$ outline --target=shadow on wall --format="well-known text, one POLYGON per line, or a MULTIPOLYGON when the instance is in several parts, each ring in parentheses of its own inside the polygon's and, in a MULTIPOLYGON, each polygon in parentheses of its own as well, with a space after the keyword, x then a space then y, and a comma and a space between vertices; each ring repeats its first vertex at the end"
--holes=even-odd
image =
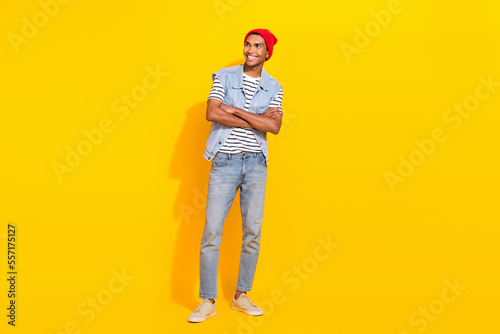
MULTIPOLYGON (((195 309, 201 301, 198 297, 199 285, 199 256, 201 239, 205 221, 206 207, 206 198, 211 162, 206 161, 203 155, 210 130, 211 123, 206 121, 206 102, 202 102, 195 105, 188 110, 186 120, 175 147, 169 177, 182 180, 180 186, 174 206, 174 221, 179 223, 179 230, 174 251, 173 266, 171 276, 171 293, 175 302, 181 304, 191 311, 195 309)), ((242 238, 242 225, 239 207, 239 192, 224 224, 223 236, 221 244, 219 259, 219 291, 222 287, 223 295, 218 296, 225 298, 230 304, 236 287, 242 238)), ((243 60, 227 65, 226 67, 242 64, 243 60)), ((210 87, 206 87, 208 95, 210 87)))

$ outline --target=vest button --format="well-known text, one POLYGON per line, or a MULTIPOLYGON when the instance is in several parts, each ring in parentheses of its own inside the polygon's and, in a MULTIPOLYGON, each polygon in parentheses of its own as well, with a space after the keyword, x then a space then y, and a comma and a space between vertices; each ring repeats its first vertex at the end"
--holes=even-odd
POLYGON ((219 143, 220 144, 221 144, 220 140, 219 143))

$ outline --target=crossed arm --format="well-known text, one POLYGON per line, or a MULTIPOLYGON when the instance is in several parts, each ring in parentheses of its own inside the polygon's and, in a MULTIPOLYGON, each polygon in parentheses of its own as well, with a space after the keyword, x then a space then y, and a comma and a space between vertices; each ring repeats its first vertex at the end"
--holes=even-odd
POLYGON ((207 120, 230 126, 250 128, 254 128, 266 132, 270 132, 274 134, 278 134, 281 127, 282 119, 282 112, 277 108, 273 107, 268 109, 260 115, 253 114, 242 109, 223 104, 220 100, 214 99, 209 99, 207 105, 207 112, 206 116, 207 120))

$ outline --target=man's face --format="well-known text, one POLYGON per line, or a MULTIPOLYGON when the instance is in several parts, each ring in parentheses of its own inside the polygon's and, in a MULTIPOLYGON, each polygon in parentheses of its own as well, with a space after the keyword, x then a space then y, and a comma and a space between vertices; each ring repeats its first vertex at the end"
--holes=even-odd
POLYGON ((268 57, 268 52, 266 47, 265 40, 259 35, 252 34, 248 36, 245 42, 244 48, 243 52, 246 60, 246 64, 250 66, 256 66, 260 65, 265 62, 267 55, 268 57))

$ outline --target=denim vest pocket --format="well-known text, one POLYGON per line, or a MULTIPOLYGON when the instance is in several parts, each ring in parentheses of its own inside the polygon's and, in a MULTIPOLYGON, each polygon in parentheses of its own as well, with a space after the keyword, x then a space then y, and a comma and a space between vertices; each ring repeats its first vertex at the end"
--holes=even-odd
POLYGON ((251 107, 249 108, 249 112, 259 115, 260 115, 265 112, 268 108, 267 106, 257 106, 255 107, 251 107))

